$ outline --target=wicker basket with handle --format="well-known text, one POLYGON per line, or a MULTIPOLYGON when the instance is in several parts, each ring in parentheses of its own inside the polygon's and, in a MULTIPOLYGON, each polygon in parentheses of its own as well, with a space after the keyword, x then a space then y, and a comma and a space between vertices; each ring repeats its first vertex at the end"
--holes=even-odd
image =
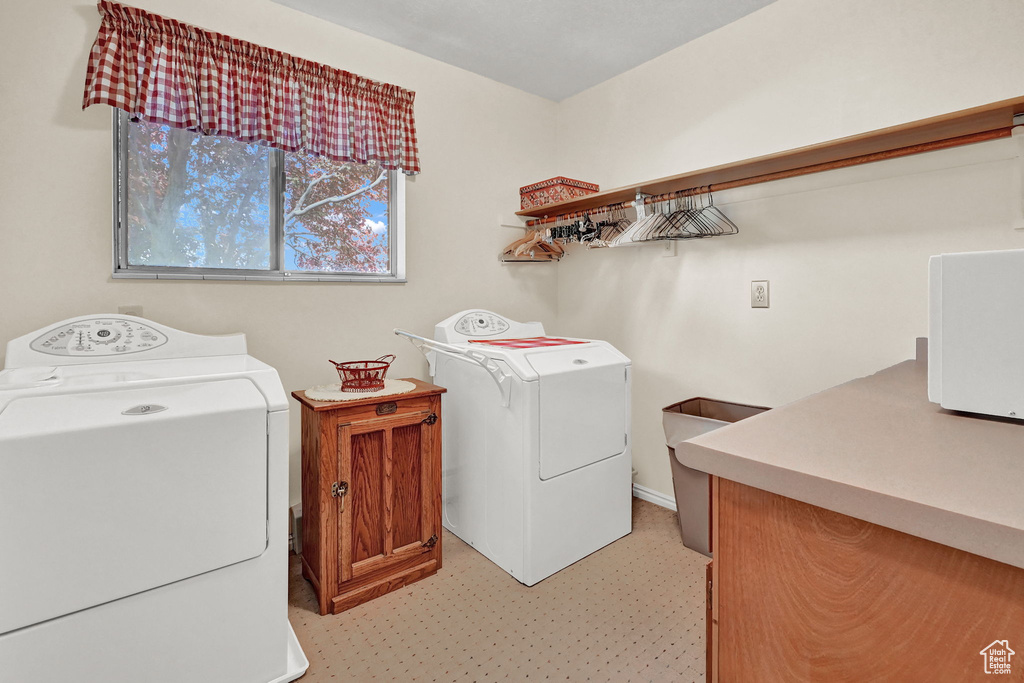
POLYGON ((386 374, 391 364, 397 357, 392 354, 387 354, 373 361, 359 361, 337 362, 332 360, 328 361, 335 366, 341 380, 341 390, 345 392, 370 392, 379 390, 384 388, 386 374))

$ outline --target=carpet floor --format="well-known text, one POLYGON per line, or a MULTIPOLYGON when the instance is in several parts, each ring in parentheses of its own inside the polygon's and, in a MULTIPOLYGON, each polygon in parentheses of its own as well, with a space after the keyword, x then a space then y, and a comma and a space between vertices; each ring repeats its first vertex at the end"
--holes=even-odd
POLYGON ((311 664, 301 683, 328 681, 537 681, 702 681, 704 677, 704 570, 707 558, 682 546, 674 512, 634 498, 632 533, 534 586, 526 588, 452 534, 444 532, 444 567, 435 575, 337 615, 318 616, 312 586, 302 578, 297 557, 291 557, 289 619, 311 664))

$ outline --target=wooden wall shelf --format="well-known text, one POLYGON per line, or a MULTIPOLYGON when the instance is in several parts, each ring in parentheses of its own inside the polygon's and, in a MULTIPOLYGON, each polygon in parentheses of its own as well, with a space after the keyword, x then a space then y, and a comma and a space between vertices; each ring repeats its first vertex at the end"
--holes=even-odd
POLYGON ((559 216, 633 200, 637 192, 658 195, 710 185, 712 190, 721 190, 883 160, 1009 136, 1015 115, 1024 113, 1024 96, 787 151, 679 174, 633 185, 604 191, 574 199, 516 212, 518 216, 541 218, 559 216))

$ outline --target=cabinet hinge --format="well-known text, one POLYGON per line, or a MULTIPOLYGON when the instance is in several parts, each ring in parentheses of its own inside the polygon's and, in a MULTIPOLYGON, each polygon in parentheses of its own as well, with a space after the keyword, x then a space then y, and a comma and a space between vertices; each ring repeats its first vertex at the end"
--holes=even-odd
POLYGON ((422 544, 422 548, 431 549, 435 547, 438 541, 438 536, 435 534, 430 537, 427 541, 422 544))
POLYGON ((710 610, 713 605, 712 595, 713 597, 713 584, 711 580, 708 580, 706 587, 706 608, 710 610))
POLYGON ((438 419, 436 413, 432 413, 427 417, 422 422, 428 425, 432 425, 436 423, 438 419))

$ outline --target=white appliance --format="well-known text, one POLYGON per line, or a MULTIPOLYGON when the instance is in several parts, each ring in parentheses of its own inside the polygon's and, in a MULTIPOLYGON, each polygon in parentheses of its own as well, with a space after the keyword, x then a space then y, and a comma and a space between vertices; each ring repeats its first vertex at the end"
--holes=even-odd
POLYGON ((458 313, 436 325, 434 341, 396 330, 426 349, 434 382, 449 389, 443 402, 443 525, 528 587, 631 532, 630 360, 605 341, 546 338, 542 323, 519 323, 488 311, 477 310, 458 313))
POLYGON ((949 409, 1019 419, 1024 419, 1024 354, 1021 349, 1024 342, 1024 249, 936 255, 930 258, 929 285, 929 400, 949 409))
POLYGON ((70 319, 9 342, 0 382, 0 680, 22 683, 179 683, 185 681, 282 683, 302 676, 308 664, 287 620, 287 549, 288 405, 276 370, 246 354, 245 335, 214 337, 189 334, 136 317, 95 315, 70 319))

